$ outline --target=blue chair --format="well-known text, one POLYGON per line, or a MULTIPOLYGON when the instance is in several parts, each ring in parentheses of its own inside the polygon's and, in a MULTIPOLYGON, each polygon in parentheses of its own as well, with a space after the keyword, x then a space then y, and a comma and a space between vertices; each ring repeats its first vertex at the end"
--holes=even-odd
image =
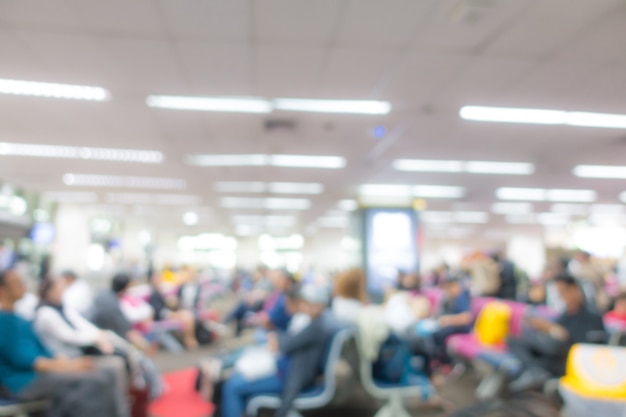
POLYGON ((430 398, 434 393, 434 389, 426 377, 418 383, 402 383, 394 384, 378 381, 373 377, 373 363, 362 354, 363 348, 361 338, 357 336, 357 344, 359 348, 360 368, 360 372, 361 382, 366 392, 372 397, 387 402, 377 412, 375 417, 411 417, 404 405, 404 398, 430 398))
MULTIPOLYGON (((303 410, 318 409, 326 406, 332 401, 336 391, 335 368, 340 359, 342 351, 345 345, 354 335, 354 331, 348 328, 344 328, 336 331, 331 338, 324 363, 323 372, 323 380, 322 384, 306 391, 300 394, 294 402, 293 407, 289 414, 289 417, 302 417, 298 410, 303 410)), ((246 410, 246 414, 251 417, 257 416, 260 409, 264 408, 271 409, 276 409, 280 407, 281 403, 281 399, 279 395, 272 394, 255 396, 249 400, 246 410)))
POLYGON ((14 400, 8 399, 0 399, 0 417, 28 417, 29 413, 33 412, 44 411, 48 406, 48 401, 19 402, 14 400))

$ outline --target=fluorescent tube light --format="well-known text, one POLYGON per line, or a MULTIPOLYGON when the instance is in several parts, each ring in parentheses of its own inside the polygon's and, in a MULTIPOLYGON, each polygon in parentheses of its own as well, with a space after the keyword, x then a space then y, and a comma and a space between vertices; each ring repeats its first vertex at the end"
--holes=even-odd
POLYGON ((306 210, 310 208, 311 204, 310 200, 306 199, 269 198, 252 198, 230 197, 225 197, 221 199, 221 206, 225 208, 250 209, 288 210, 306 210))
POLYGON ((193 212, 190 211, 183 214, 182 220, 184 224, 188 226, 192 226, 197 225, 199 221, 199 217, 197 213, 193 212))
POLYGON ((7 79, 0 79, 0 94, 34 96, 47 98, 66 99, 97 101, 105 101, 110 98, 110 94, 106 89, 99 87, 64 84, 26 81, 7 79))
POLYGON ((589 206, 585 204, 575 204, 560 203, 551 205, 550 211, 554 213, 569 215, 584 216, 588 214, 589 210, 589 206))
POLYGON ((452 212, 442 211, 425 211, 419 214, 419 219, 420 221, 427 224, 448 224, 453 222, 453 216, 452 212))
POLYGON ((85 147, 14 143, 0 142, 0 156, 17 156, 32 157, 53 158, 76 159, 146 163, 161 163, 165 157, 160 151, 107 148, 85 147))
POLYGON ((91 192, 79 192, 57 191, 53 191, 49 192, 44 192, 41 197, 43 201, 49 202, 66 203, 71 204, 90 203, 94 203, 98 201, 98 194, 91 192))
POLYGON ((576 165, 573 170, 573 174, 578 177, 587 178, 596 178, 619 179, 626 179, 626 166, 618 166, 596 165, 576 165))
POLYGON ((503 162, 481 161, 470 161, 465 163, 465 172, 476 174, 492 174, 515 175, 529 175, 533 174, 535 169, 534 164, 522 162, 503 162))
POLYGON ((464 188, 455 186, 443 186, 421 185, 413 187, 412 191, 414 197, 427 198, 460 198, 464 196, 464 188))
POLYGON ((188 155, 186 158, 187 163, 192 165, 212 167, 229 166, 268 166, 268 155, 253 154, 227 155, 196 154, 198 155, 188 155))
POLYGON ((475 211, 461 211, 453 213, 453 218, 455 222, 460 223, 464 223, 481 224, 488 223, 490 217, 487 212, 475 211))
POLYGON ((325 228, 345 228, 349 226, 349 219, 345 217, 333 217, 325 216, 319 218, 316 223, 317 226, 325 228))
POLYGON ((392 164, 394 169, 401 171, 418 172, 463 172, 464 167, 462 161, 436 160, 423 160, 401 159, 396 159, 392 164))
POLYGON ((534 214, 514 214, 506 216, 505 221, 509 224, 519 225, 522 224, 537 224, 537 216, 534 214))
POLYGON ((332 100, 310 99, 277 98, 273 100, 274 109, 279 110, 310 112, 333 113, 363 114, 374 115, 384 115, 389 113, 391 109, 391 104, 384 101, 358 100, 332 100))
POLYGON ((466 120, 493 122, 536 124, 553 125, 566 125, 588 127, 613 128, 618 128, 622 129, 626 128, 626 115, 586 112, 555 110, 499 107, 471 106, 465 106, 460 109, 460 117, 466 120))
POLYGON ((539 201, 587 203, 595 201, 597 197, 597 193, 592 190, 560 189, 519 188, 506 187, 496 189, 496 195, 499 199, 506 200, 516 200, 539 201))
POLYGON ((151 95, 147 97, 146 101, 147 107, 183 110, 226 112, 255 113, 270 113, 272 110, 272 105, 269 101, 258 98, 213 97, 199 97, 151 95))
POLYGON ((310 168, 335 169, 345 168, 346 162, 345 158, 337 156, 319 156, 297 155, 270 155, 270 165, 278 167, 310 168))
POLYGON ((293 227, 296 223, 296 217, 292 216, 284 216, 270 215, 266 216, 262 215, 236 215, 232 217, 232 219, 234 224, 238 226, 240 225, 253 226, 265 226, 288 227, 293 227))
POLYGON ((519 214, 525 214, 532 213, 534 210, 533 204, 525 202, 517 203, 511 203, 500 202, 494 203, 491 207, 491 211, 496 214, 504 215, 519 214))
POLYGON ((321 194, 324 190, 324 185, 317 183, 296 183, 278 182, 268 184, 268 190, 270 193, 283 194, 321 194))
POLYGON ((611 214, 609 215, 623 214, 625 210, 625 206, 620 204, 593 204, 590 209, 591 214, 611 214))
POLYGON ((338 204, 339 209, 346 211, 353 211, 357 209, 358 205, 357 201, 349 199, 343 199, 345 200, 340 200, 338 204))
POLYGON ((537 219, 540 224, 547 225, 564 225, 568 224, 570 220, 569 216, 557 213, 552 213, 548 212, 546 213, 542 213, 538 214, 537 219))
POLYGON ((219 182, 215 185, 215 189, 217 192, 238 193, 262 193, 266 191, 267 187, 265 183, 261 182, 219 182))
POLYGON ((107 203, 116 204, 149 205, 187 205, 185 206, 197 205, 201 203, 201 198, 196 195, 174 194, 153 194, 131 193, 107 193, 105 197, 107 203))
POLYGON ((82 174, 67 173, 63 177, 63 181, 66 185, 71 186, 111 187, 137 188, 160 189, 181 189, 186 188, 186 181, 182 179, 149 177, 126 176, 104 175, 82 174))
POLYGON ((412 192, 412 187, 407 185, 388 185, 370 184, 362 185, 359 189, 359 194, 367 196, 379 196, 384 197, 388 196, 397 197, 411 197, 413 193, 412 192))

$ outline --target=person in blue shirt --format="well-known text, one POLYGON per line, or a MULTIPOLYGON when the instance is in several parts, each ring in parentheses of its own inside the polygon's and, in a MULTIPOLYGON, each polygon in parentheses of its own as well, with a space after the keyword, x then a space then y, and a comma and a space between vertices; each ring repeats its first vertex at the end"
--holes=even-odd
POLYGON ((15 314, 14 309, 15 303, 25 295, 25 286, 21 275, 14 269, 0 271, 0 362, 0 386, 17 400, 25 400, 48 399, 52 401, 48 416, 53 417, 129 417, 120 415, 116 410, 114 392, 114 374, 103 371, 97 371, 92 360, 85 358, 70 359, 62 357, 56 357, 45 348, 35 333, 32 324, 15 314))

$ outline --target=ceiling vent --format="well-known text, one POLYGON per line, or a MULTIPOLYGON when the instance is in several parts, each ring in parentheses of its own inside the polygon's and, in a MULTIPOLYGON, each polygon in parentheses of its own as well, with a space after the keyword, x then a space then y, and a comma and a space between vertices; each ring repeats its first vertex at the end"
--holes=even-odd
POLYGON ((289 133, 294 132, 297 128, 297 124, 295 120, 291 119, 285 119, 271 118, 264 121, 264 130, 267 132, 282 132, 289 133))

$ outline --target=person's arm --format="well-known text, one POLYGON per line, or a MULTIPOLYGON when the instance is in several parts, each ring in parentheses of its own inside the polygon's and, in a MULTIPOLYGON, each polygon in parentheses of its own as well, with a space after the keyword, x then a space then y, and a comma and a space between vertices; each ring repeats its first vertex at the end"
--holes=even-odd
POLYGON ((294 352, 308 347, 314 345, 319 342, 323 335, 322 327, 314 321, 312 323, 300 332, 295 335, 291 336, 285 333, 278 333, 278 343, 280 352, 286 355, 290 355, 294 352))
POLYGON ((447 327, 466 326, 470 325, 472 321, 472 316, 470 312, 463 312, 463 313, 448 315, 441 316, 438 321, 442 327, 447 327))
POLYGON ((125 317, 132 323, 139 323, 148 320, 152 319, 154 315, 154 311, 149 303, 142 302, 135 306, 130 305, 130 303, 121 301, 121 309, 125 317))
POLYGON ((68 324, 58 312, 48 307, 43 307, 38 310, 36 321, 36 328, 41 331, 44 331, 48 336, 53 337, 64 343, 77 346, 87 346, 97 343, 99 331, 90 329, 82 332, 80 328, 74 328, 68 324))
POLYGON ((86 372, 95 369, 95 368, 92 358, 85 357, 72 359, 58 358, 50 359, 52 358, 38 357, 33 364, 33 368, 36 372, 47 373, 53 372, 56 373, 67 373, 86 372))

